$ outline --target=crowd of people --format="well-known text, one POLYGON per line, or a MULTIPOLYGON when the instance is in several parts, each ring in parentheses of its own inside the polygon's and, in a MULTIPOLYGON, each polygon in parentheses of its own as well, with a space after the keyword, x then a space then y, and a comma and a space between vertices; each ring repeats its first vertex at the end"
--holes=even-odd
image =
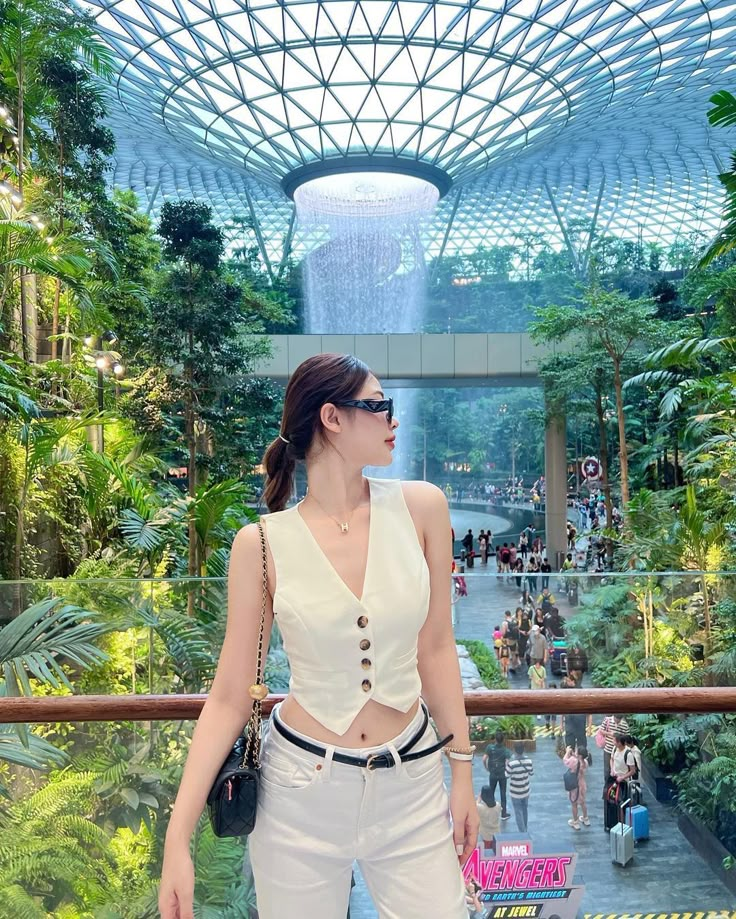
MULTIPOLYGON (((499 730, 485 748, 482 759, 488 778, 481 787, 476 801, 480 818, 479 845, 485 857, 493 857, 498 834, 503 833, 511 816, 509 804, 513 810, 517 831, 523 834, 529 834, 529 807, 535 765, 524 743, 519 741, 508 742, 505 733, 499 730)), ((604 776, 604 828, 609 831, 620 819, 620 801, 641 801, 641 752, 624 716, 616 714, 604 718, 594 735, 596 745, 602 749, 604 776)), ((592 715, 567 714, 563 719, 564 752, 560 753, 565 771, 563 775, 563 789, 569 802, 570 814, 567 823, 575 833, 591 826, 588 797, 588 777, 593 758, 587 746, 592 727, 592 715)), ((472 877, 466 886, 466 902, 470 919, 485 919, 486 915, 480 897, 481 887, 472 877)), ((530 679, 533 688, 544 688, 546 678, 540 672, 537 685, 530 679)), ((569 680, 565 685, 574 689, 578 684, 569 680)))
POLYGON ((530 503, 536 506, 540 505, 544 501, 545 491, 545 480, 543 475, 538 477, 529 488, 525 486, 523 476, 510 475, 502 484, 498 485, 489 482, 481 483, 476 482, 453 487, 450 483, 446 484, 444 490, 448 500, 457 501, 473 501, 490 504, 519 504, 530 503))
MULTIPOLYGON (((591 749, 600 748, 603 772, 603 826, 608 832, 620 819, 623 802, 639 803, 641 799, 641 753, 626 718, 619 714, 610 715, 594 730, 592 715, 568 713, 560 716, 550 714, 543 716, 551 736, 555 738, 564 770, 560 791, 561 802, 567 799, 568 813, 567 823, 573 833, 581 832, 597 820, 595 813, 591 816, 589 795, 590 769, 594 761, 591 749)), ((521 676, 530 689, 538 691, 558 687, 550 679, 549 666, 555 642, 565 638, 566 624, 547 581, 537 595, 525 591, 514 611, 508 609, 493 629, 491 642, 504 675, 521 676)), ((523 741, 508 739, 500 729, 485 747, 482 760, 487 776, 478 793, 477 804, 480 817, 479 845, 487 858, 494 856, 497 834, 504 833, 513 813, 518 833, 529 833, 534 762, 523 741)), ((486 916, 477 882, 471 878, 466 889, 466 902, 470 919, 482 919, 486 916)), ((559 687, 573 691, 582 689, 584 673, 567 666, 560 677, 559 687)))

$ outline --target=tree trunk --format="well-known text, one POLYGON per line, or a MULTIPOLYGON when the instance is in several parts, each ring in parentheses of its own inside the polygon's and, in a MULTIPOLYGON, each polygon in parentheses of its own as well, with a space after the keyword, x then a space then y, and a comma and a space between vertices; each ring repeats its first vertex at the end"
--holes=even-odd
POLYGON ((62 362, 67 365, 71 364, 71 351, 70 328, 70 314, 68 311, 65 318, 64 337, 62 348, 62 362))
POLYGON ((614 376, 614 387, 616 399, 616 407, 618 426, 622 505, 621 511, 625 511, 630 499, 629 490, 628 459, 622 387, 620 360, 614 358, 613 362, 614 376))
MULTIPOLYGON (((57 277, 55 287, 55 291, 53 308, 52 327, 51 359, 56 360, 58 356, 58 342, 56 337, 59 330, 59 317, 61 290, 61 280, 57 277)), ((64 152, 63 139, 59 136, 59 230, 63 233, 64 225, 64 179, 63 160, 64 152)))
POLYGON ((707 647, 705 656, 707 664, 710 660, 710 656, 712 644, 711 625, 711 619, 710 606, 708 594, 708 589, 705 575, 701 575, 701 588, 703 599, 703 608, 705 623, 707 647))
MULTIPOLYGON (((190 354, 185 372, 186 382, 185 413, 186 438, 188 450, 188 495, 193 499, 196 492, 196 444, 194 410, 193 381, 193 336, 191 330, 189 334, 190 354)), ((196 533, 194 515, 190 507, 188 526, 188 577, 194 577, 198 576, 196 533)), ((195 587, 191 584, 188 594, 188 612, 190 616, 194 616, 194 609, 195 587)))
MULTIPOLYGON (((598 424, 600 463, 606 509, 608 529, 613 527, 613 504, 609 470, 609 461, 607 435, 602 395, 601 390, 596 390, 596 412, 598 424)), ((608 563, 612 563, 613 553, 613 541, 606 537, 605 541, 608 563)))
MULTIPOLYGON (((23 198, 24 184, 24 133, 25 129, 24 118, 24 68, 23 45, 23 28, 22 23, 19 32, 18 65, 18 110, 17 115, 18 151, 17 170, 19 195, 23 198)), ((25 281, 25 268, 20 267, 20 286, 19 290, 20 300, 21 344, 21 351, 24 362, 29 362, 27 319, 27 295, 25 281)))

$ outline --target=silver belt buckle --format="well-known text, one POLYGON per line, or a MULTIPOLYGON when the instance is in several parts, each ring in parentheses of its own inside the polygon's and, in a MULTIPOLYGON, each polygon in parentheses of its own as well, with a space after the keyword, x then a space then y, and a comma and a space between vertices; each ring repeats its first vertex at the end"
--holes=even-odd
POLYGON ((372 764, 381 754, 372 754, 367 757, 365 768, 369 771, 374 771, 377 767, 372 764))

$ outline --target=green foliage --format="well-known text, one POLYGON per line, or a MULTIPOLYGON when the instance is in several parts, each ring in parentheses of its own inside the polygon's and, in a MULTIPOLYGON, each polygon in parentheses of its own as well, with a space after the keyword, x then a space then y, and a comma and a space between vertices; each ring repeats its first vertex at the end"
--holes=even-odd
MULTIPOLYGON (((700 267, 707 265, 717 258, 733 250, 736 245, 736 153, 732 156, 730 170, 718 176, 725 189, 727 198, 725 213, 725 225, 700 261, 700 267)), ((721 90, 712 96, 710 100, 715 107, 708 112, 709 121, 715 126, 732 126, 736 121, 736 97, 726 90, 721 90)))
POLYGON ((528 740, 534 738, 535 723, 533 716, 523 715, 472 718, 470 728, 470 741, 479 741, 492 739, 498 729, 504 733, 506 742, 517 740, 528 740))
POLYGON ((114 858, 108 847, 108 835, 87 816, 94 812, 96 798, 93 787, 95 779, 91 774, 66 771, 41 788, 9 805, 0 816, 0 902, 7 903, 10 899, 21 911, 15 915, 46 916, 48 911, 69 903, 83 904, 77 892, 85 885, 93 889, 104 887, 107 873, 114 868, 114 858))
POLYGON ((703 821, 732 854, 736 855, 736 733, 733 715, 717 716, 717 722, 709 728, 703 745, 704 759, 676 776, 679 805, 703 821))
POLYGON ((456 639, 456 643, 467 648, 471 660, 476 664, 482 681, 487 689, 508 689, 508 683, 501 673, 497 658, 484 642, 470 639, 456 639))
POLYGON ((4 691, 6 695, 33 695, 28 674, 58 689, 63 684, 71 693, 73 686, 59 663, 61 658, 74 662, 81 669, 106 659, 94 641, 107 630, 96 614, 64 603, 61 598, 54 597, 33 605, 0 630, 0 658, 4 671, 4 691))
POLYGON ((649 715, 633 715, 630 719, 633 734, 636 738, 639 748, 646 752, 647 757, 664 772, 670 774, 689 769, 699 761, 698 722, 686 720, 675 716, 649 715))

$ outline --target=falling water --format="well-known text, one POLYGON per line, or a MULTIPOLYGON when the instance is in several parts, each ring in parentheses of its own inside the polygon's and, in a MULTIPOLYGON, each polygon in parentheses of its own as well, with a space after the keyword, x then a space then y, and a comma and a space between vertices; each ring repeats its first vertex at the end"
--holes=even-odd
MULTIPOLYGON (((420 331, 425 305, 426 271, 420 226, 434 208, 439 196, 435 186, 421 179, 393 173, 348 173, 317 178, 301 185, 294 194, 300 231, 311 238, 324 240, 305 257, 303 264, 307 332, 314 334, 410 333, 420 331)), ((401 427, 394 461, 387 475, 408 477, 411 451, 411 430, 415 420, 416 390, 391 390, 401 427)))

